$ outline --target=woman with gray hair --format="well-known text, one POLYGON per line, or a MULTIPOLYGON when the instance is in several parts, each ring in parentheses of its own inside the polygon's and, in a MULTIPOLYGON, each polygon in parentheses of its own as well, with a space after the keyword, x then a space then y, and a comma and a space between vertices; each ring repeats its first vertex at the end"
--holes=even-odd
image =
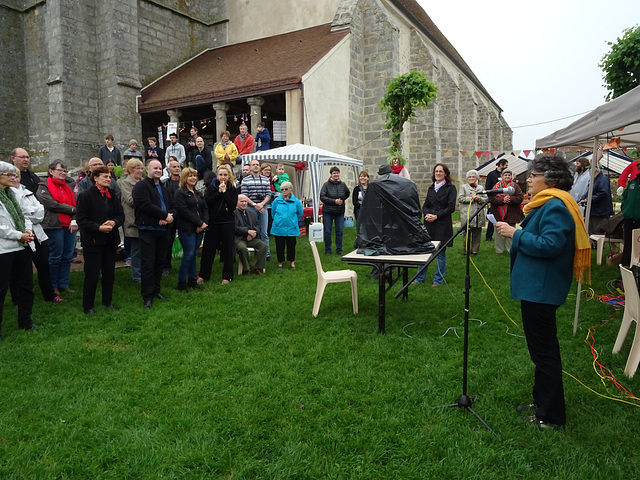
POLYGON ((460 210, 461 226, 465 228, 463 238, 463 255, 467 253, 468 248, 473 255, 478 255, 481 242, 482 228, 485 224, 486 220, 486 214, 485 209, 486 199, 477 195, 484 190, 478 185, 479 175, 476 170, 469 170, 466 175, 467 184, 462 185, 460 191, 458 198, 460 205, 460 210), (472 218, 479 210, 480 212, 470 222, 467 220, 472 218))
POLYGON ((270 233, 275 236, 278 265, 280 270, 285 259, 285 244, 287 251, 286 260, 290 262, 291 268, 295 270, 295 256, 296 238, 300 235, 299 224, 303 213, 301 201, 293 195, 293 185, 289 182, 284 182, 280 185, 282 194, 277 197, 273 202, 271 210, 273 218, 273 222, 270 233))
POLYGON ((498 233, 513 240, 511 252, 511 298, 521 300, 521 312, 524 331, 531 359, 535 366, 535 372, 532 402, 517 406, 518 412, 529 412, 530 416, 522 418, 541 429, 560 428, 566 423, 565 403, 563 390, 562 367, 556 324, 556 310, 565 302, 572 284, 573 273, 579 282, 590 282, 589 274, 591 251, 589 240, 579 207, 569 193, 573 181, 571 172, 562 155, 544 154, 529 162, 528 190, 533 199, 524 208, 525 217, 519 230, 505 222, 498 222, 495 227, 498 233))
MULTIPOLYGON (((27 330, 33 329, 38 327, 31 319, 33 303, 33 283, 32 260, 29 244, 35 238, 31 228, 31 223, 24 215, 11 187, 13 182, 19 175, 14 166, 5 162, 0 162, 0 329, 2 324, 4 299, 10 282, 15 283, 17 297, 15 299, 18 309, 18 324, 20 329, 27 330)), ((4 338, 0 335, 0 341, 4 338)))

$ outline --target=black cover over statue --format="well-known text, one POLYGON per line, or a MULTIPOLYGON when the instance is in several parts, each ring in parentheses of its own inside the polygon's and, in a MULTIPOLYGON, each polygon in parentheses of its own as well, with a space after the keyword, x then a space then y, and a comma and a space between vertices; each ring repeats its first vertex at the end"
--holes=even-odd
POLYGON ((369 184, 360 209, 357 225, 358 237, 358 253, 372 253, 396 255, 401 254, 420 254, 434 252, 435 248, 425 227, 421 222, 421 213, 419 196, 416 185, 411 181, 391 172, 390 166, 384 165, 378 172, 380 176, 369 184))

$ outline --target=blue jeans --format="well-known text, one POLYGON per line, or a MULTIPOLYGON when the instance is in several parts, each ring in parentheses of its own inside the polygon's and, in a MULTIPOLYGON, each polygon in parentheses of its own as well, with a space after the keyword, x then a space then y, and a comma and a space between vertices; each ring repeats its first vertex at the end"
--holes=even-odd
POLYGON ((268 211, 265 207, 264 212, 258 212, 256 209, 255 211, 260 228, 259 237, 267 246, 267 256, 270 256, 269 238, 268 225, 268 211))
POLYGON ((196 253, 199 246, 202 241, 204 235, 203 231, 198 233, 184 232, 178 231, 178 236, 182 246, 183 254, 179 268, 178 277, 178 283, 186 283, 188 278, 190 280, 197 280, 196 265, 196 253))
MULTIPOLYGON (((436 260, 437 262, 437 268, 434 276, 433 283, 439 285, 443 283, 446 270, 446 247, 438 256, 436 260)), ((421 283, 425 280, 428 267, 420 267, 419 274, 415 281, 421 283)))
POLYGON ((76 240, 76 232, 70 232, 68 227, 54 229, 46 229, 45 232, 49 238, 49 257, 51 284, 53 288, 61 289, 65 289, 69 287, 70 263, 75 250, 76 240))
POLYGON ((335 221, 336 233, 336 252, 341 253, 343 249, 343 239, 344 217, 344 213, 336 214, 331 214, 323 211, 324 240, 325 244, 325 253, 331 253, 332 247, 332 225, 335 221))

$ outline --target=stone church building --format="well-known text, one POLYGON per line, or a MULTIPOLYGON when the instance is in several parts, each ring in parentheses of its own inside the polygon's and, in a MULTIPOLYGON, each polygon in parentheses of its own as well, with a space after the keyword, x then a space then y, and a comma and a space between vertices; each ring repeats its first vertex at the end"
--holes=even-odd
POLYGON ((156 136, 169 121, 177 122, 185 139, 192 124, 199 127, 206 143, 213 144, 225 128, 235 135, 242 120, 255 132, 257 121, 264 121, 273 135, 276 128, 280 144, 305 143, 363 160, 365 168, 375 173, 388 156, 390 133, 384 129, 385 116, 379 106, 391 78, 414 69, 424 72, 438 87, 437 99, 404 129, 403 146, 408 168, 422 193, 426 190, 434 163, 445 162, 457 177, 476 164, 476 160, 460 152, 478 150, 503 151, 512 149, 512 131, 501 115, 501 110, 466 63, 415 0, 209 0, 0 0, 0 33, 5 50, 0 66, 4 89, 0 89, 0 152, 5 160, 14 146, 27 147, 37 165, 59 158, 76 167, 95 153, 106 133, 113 133, 118 147, 125 148, 129 140, 156 136))

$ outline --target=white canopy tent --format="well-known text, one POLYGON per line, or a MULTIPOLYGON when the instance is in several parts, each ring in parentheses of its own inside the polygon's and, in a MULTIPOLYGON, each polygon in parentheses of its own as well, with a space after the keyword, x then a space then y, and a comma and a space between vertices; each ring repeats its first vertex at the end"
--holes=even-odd
MULTIPOLYGON (((600 106, 568 126, 536 141, 536 149, 570 148, 571 147, 588 148, 595 152, 600 142, 604 144, 615 138, 620 138, 620 147, 638 147, 640 143, 640 86, 613 100, 600 106)), ((586 216, 587 220, 590 215, 595 169, 591 169, 591 180, 589 188, 586 216)), ((577 331, 577 327, 581 289, 581 284, 578 284, 578 288, 574 324, 574 335, 577 331)))
POLYGON ((527 171, 528 159, 511 153, 500 155, 477 167, 476 169, 480 176, 485 176, 492 171, 496 169, 496 165, 498 161, 503 159, 507 160, 509 169, 513 172, 513 176, 515 177, 527 171))
POLYGON ((278 162, 287 165, 294 166, 304 163, 305 169, 296 168, 296 181, 294 187, 296 195, 300 197, 306 178, 306 172, 309 171, 309 181, 311 189, 311 195, 313 202, 314 221, 318 222, 321 186, 324 182, 323 171, 325 166, 348 166, 353 168, 356 180, 362 168, 363 162, 359 160, 315 147, 301 144, 294 144, 286 146, 242 156, 242 163, 245 164, 255 160, 262 162, 278 162))

